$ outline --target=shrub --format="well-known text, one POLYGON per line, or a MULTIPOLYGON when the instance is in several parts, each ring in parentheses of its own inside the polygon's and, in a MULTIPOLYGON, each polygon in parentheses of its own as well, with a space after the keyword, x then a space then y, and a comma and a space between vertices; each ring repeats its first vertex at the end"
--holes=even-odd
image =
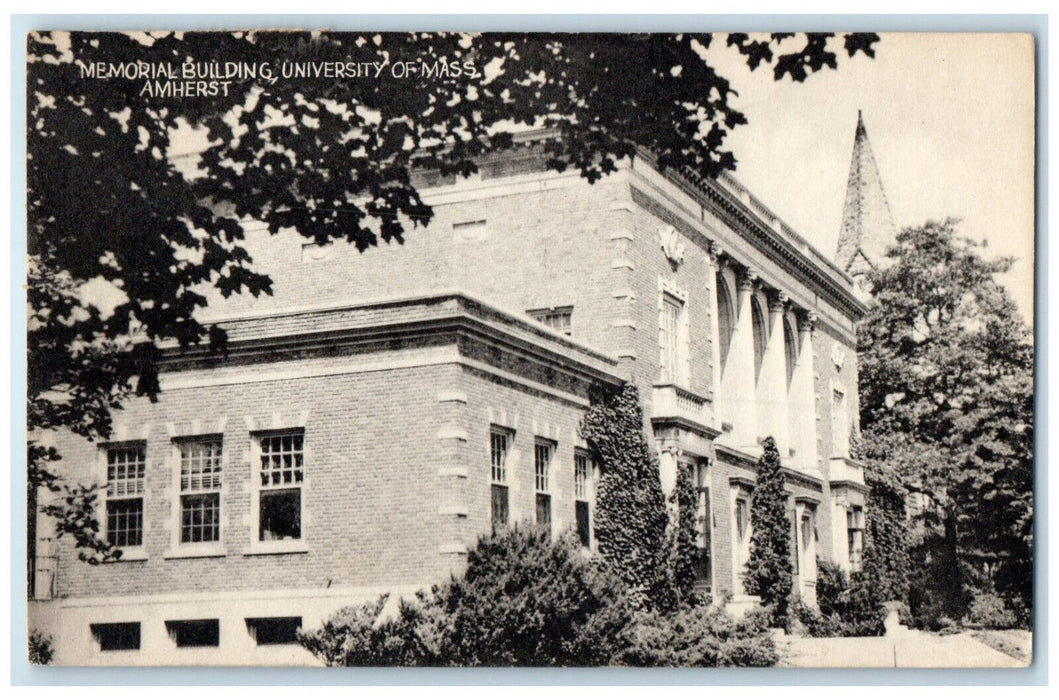
POLYGON ((620 581, 604 567, 582 554, 579 542, 570 534, 552 544, 548 532, 536 529, 527 532, 514 528, 494 536, 481 538, 476 549, 469 553, 467 569, 462 577, 451 582, 443 595, 444 607, 451 629, 446 656, 459 665, 522 666, 564 666, 607 665, 614 656, 629 617, 620 581))
POLYGON ((784 478, 780 468, 779 454, 774 439, 768 436, 763 443, 764 450, 757 467, 757 482, 752 496, 750 517, 752 529, 749 557, 744 575, 744 587, 748 594, 760 596, 764 604, 772 609, 771 625, 786 628, 793 573, 790 546, 791 523, 787 513, 787 499, 784 489, 784 478))
POLYGON ((844 570, 834 562, 824 559, 817 559, 816 597, 818 606, 822 615, 829 615, 838 610, 840 598, 847 591, 849 584, 848 578, 844 570))
POLYGON ((621 580, 600 560, 586 558, 573 534, 553 543, 542 531, 515 528, 481 539, 469 556, 465 575, 401 603, 389 618, 380 618, 388 599, 342 609, 315 631, 298 633, 301 644, 330 666, 424 665, 495 666, 604 666, 617 664, 659 666, 762 666, 774 664, 778 658, 763 615, 750 615, 738 622, 719 609, 687 604, 667 615, 632 607, 623 593, 621 580))
POLYGON ((795 600, 791 606, 791 632, 800 633, 812 637, 839 637, 846 636, 846 626, 836 613, 824 614, 822 610, 811 607, 800 600, 795 600))
POLYGON ((344 608, 333 615, 316 631, 299 631, 298 639, 303 646, 329 666, 396 666, 439 665, 443 663, 442 633, 432 622, 438 620, 441 609, 436 592, 420 592, 413 601, 400 601, 395 615, 383 621, 379 620, 389 597, 385 595, 373 602, 344 608))
POLYGON ((29 663, 36 665, 49 665, 54 655, 53 641, 51 637, 42 633, 34 628, 29 635, 28 644, 29 663))
POLYGON ((753 612, 737 620, 720 608, 704 605, 682 606, 671 615, 659 616, 638 612, 627 631, 628 645, 618 658, 623 665, 654 667, 759 667, 775 665, 778 660, 775 644, 768 630, 768 615, 761 612, 753 612))
POLYGON ((971 623, 994 629, 1004 629, 1014 627, 1018 622, 1016 613, 1008 608, 1003 598, 991 591, 980 591, 974 597, 969 608, 967 620, 971 623))
POLYGON ((396 665, 402 666, 445 665, 474 666, 551 666, 606 665, 611 663, 623 641, 621 637, 630 619, 619 578, 582 554, 576 537, 570 534, 553 543, 546 531, 514 528, 480 539, 476 548, 468 554, 468 564, 463 576, 402 602, 393 617, 379 621, 387 599, 345 609, 330 618, 320 629, 299 635, 300 643, 328 665, 363 666, 396 665))
POLYGON ((806 633, 812 636, 882 636, 885 632, 884 622, 889 612, 881 593, 883 587, 872 577, 864 572, 855 572, 849 577, 835 564, 826 560, 818 560, 817 567, 818 574, 816 591, 819 610, 812 609, 800 602, 792 607, 792 617, 802 624, 806 633))

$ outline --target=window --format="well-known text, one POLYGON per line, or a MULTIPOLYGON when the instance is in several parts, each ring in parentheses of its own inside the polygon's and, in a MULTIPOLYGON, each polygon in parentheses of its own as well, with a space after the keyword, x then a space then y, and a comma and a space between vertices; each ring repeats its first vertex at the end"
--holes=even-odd
POLYGON ((744 498, 738 498, 736 501, 736 512, 735 514, 737 535, 740 542, 743 542, 747 537, 749 521, 749 506, 748 501, 744 498))
POLYGON ((165 625, 170 637, 177 647, 214 647, 219 646, 219 621, 215 619, 166 621, 165 625))
POLYGON ((113 446, 106 449, 107 461, 106 525, 107 540, 116 547, 140 547, 143 543, 144 503, 143 497, 146 462, 146 447, 142 442, 132 445, 113 446))
POLYGON ((535 443, 535 461, 536 523, 542 526, 551 527, 551 499, 549 479, 549 471, 555 447, 554 442, 538 439, 535 443))
POLYGON ((695 576, 697 584, 708 588, 712 586, 712 568, 711 564, 712 548, 712 533, 710 493, 708 477, 708 463, 701 462, 690 466, 693 471, 693 480, 696 490, 695 527, 697 555, 695 565, 695 576))
POLYGON ((733 570, 734 590, 738 593, 745 592, 742 579, 744 568, 750 557, 751 524, 750 519, 750 495, 745 491, 738 489, 735 495, 733 532, 734 538, 733 548, 735 566, 733 570))
POLYGON ((731 344, 734 325, 734 313, 732 299, 727 285, 723 279, 721 273, 716 274, 716 284, 719 358, 720 362, 720 371, 723 377, 731 344))
POLYGON ((90 630, 101 651, 139 650, 141 645, 141 626, 139 622, 121 622, 117 623, 106 623, 90 624, 90 630))
POLYGON ((755 382, 760 378, 768 336, 768 332, 764 313, 758 300, 754 299, 751 304, 751 312, 752 320, 755 382))
POLYGON ((572 332, 572 316, 573 306, 546 309, 532 310, 526 312, 532 317, 539 322, 553 329, 558 332, 569 336, 572 332))
POLYGON ((301 539, 302 484, 304 479, 304 435, 302 431, 293 431, 259 436, 260 460, 259 524, 259 541, 294 540, 301 539))
POLYGON ((864 525, 864 515, 863 508, 855 506, 846 510, 847 526, 847 539, 850 567, 852 571, 860 571, 862 564, 864 525))
POLYGON ((674 295, 663 292, 660 324, 661 378, 663 382, 683 383, 685 379, 683 341, 684 303, 674 295))
POLYGON ((574 483, 575 513, 577 532, 582 545, 586 547, 591 547, 591 500, 592 496, 591 467, 588 454, 578 449, 574 456, 575 479, 574 483))
POLYGON ((258 646, 292 644, 297 644, 297 631, 302 625, 302 617, 269 617, 265 618, 246 618, 247 630, 258 646))
POLYGON ((805 512, 801 518, 801 536, 802 546, 805 551, 809 551, 811 545, 813 540, 813 519, 811 513, 805 512))
POLYGON ((510 442, 512 435, 509 431, 493 427, 491 431, 491 519, 493 533, 509 524, 509 494, 507 476, 507 460, 510 442))
POLYGON ((845 392, 834 388, 832 403, 832 436, 833 450, 832 457, 844 457, 848 455, 849 437, 850 428, 845 397, 845 392))
POLYGON ((216 542, 220 540, 220 503, 222 439, 214 439, 182 441, 178 443, 181 465, 180 481, 181 543, 216 542))

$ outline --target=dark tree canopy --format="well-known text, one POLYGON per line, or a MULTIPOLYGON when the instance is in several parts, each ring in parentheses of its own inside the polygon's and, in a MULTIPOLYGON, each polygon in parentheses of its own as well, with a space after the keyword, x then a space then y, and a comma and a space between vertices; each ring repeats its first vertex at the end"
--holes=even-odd
POLYGON ((922 517, 934 563, 948 562, 947 569, 936 574, 940 582, 953 587, 948 613, 957 614, 961 608, 963 570, 984 560, 1000 561, 1000 579, 1012 581, 1011 594, 1028 604, 1032 577, 1034 387, 1032 339, 1020 313, 995 276, 1010 269, 1011 259, 985 259, 982 245, 958 235, 957 221, 947 220, 901 231, 884 264, 869 277, 873 300, 858 335, 862 445, 866 459, 892 464, 903 482, 928 498, 922 517))
MULTIPOLYGON (((195 319, 210 294, 270 294, 270 279, 258 272, 243 245, 245 220, 262 221, 272 233, 288 227, 320 243, 344 237, 363 251, 381 241, 398 241, 433 215, 410 180, 414 166, 465 175, 476 171, 475 158, 510 146, 513 129, 551 128, 550 168, 575 168, 591 182, 615 170, 617 162, 644 147, 663 168, 687 168, 710 177, 735 167, 735 156, 723 146, 726 134, 747 120, 730 102, 736 92, 703 58, 714 37, 709 34, 615 35, 271 32, 159 33, 33 33, 27 38, 28 336, 28 424, 31 432, 64 427, 93 440, 109 436, 111 411, 134 393, 156 397, 159 343, 173 339, 182 347, 203 343, 222 353, 224 329, 205 327, 195 319), (237 76, 215 94, 178 97, 157 94, 155 67, 224 66, 255 66, 256 77, 237 76), (283 63, 360 65, 369 75, 328 80, 263 76, 263 64, 280 76, 283 63), (200 133, 201 153, 176 153, 174 133, 200 133), (397 77, 396 66, 416 66, 418 72, 397 77), (113 303, 92 302, 106 289, 113 303)), ((770 65, 775 79, 803 80, 811 73, 837 64, 839 54, 874 56, 875 34, 731 35, 725 41, 754 67, 770 65)), ((57 487, 51 456, 29 446, 30 481, 57 487)))

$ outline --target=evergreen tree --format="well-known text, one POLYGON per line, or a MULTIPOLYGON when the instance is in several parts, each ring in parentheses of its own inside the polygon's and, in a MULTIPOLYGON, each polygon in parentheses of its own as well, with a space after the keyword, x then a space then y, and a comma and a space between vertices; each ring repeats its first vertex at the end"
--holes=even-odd
POLYGON ((670 579, 668 586, 673 595, 672 605, 687 603, 693 601, 696 570, 696 562, 699 552, 696 542, 696 492, 690 469, 679 469, 675 487, 669 497, 670 509, 670 520, 667 532, 666 547, 668 558, 663 570, 670 579))
POLYGON ((744 574, 744 587, 748 594, 760 596, 764 604, 772 607, 772 625, 785 628, 792 590, 793 572, 791 553, 791 522, 788 515, 787 496, 784 490, 784 479, 781 469, 779 454, 774 439, 768 436, 764 442, 757 469, 757 479, 751 502, 750 518, 752 530, 749 557, 744 574))

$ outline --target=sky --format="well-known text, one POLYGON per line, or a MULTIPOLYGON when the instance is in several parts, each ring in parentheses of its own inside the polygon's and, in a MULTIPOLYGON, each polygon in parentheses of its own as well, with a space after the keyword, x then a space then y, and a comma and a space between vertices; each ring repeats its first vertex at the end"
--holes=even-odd
POLYGON ((746 115, 750 124, 738 127, 726 143, 739 160, 735 177, 822 253, 835 255, 858 111, 862 110, 864 122, 897 228, 917 226, 930 219, 961 218, 960 233, 972 239, 988 241, 987 256, 1015 256, 1013 270, 1001 277, 1027 321, 1032 321, 1034 256, 1034 73, 1032 36, 1013 34, 919 34, 883 34, 872 61, 861 55, 812 76, 803 83, 774 82, 770 70, 749 71, 738 54, 715 41, 709 58, 739 93, 732 103, 746 115))

